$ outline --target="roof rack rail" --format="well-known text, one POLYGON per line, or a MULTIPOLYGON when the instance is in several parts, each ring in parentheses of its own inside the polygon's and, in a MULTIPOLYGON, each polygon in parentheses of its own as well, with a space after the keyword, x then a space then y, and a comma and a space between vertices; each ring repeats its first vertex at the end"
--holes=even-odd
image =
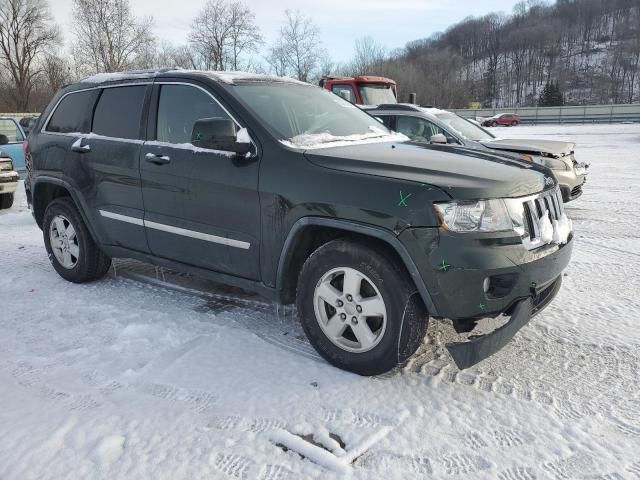
POLYGON ((381 110, 391 110, 412 111, 419 111, 420 107, 418 105, 403 103, 399 103, 395 104, 381 104, 374 108, 381 110))

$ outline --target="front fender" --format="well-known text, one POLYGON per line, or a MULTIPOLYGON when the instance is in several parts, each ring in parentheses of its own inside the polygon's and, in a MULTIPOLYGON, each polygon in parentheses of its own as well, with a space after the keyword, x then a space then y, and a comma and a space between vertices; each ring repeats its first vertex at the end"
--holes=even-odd
POLYGON ((392 248, 399 256, 415 284, 431 316, 438 316, 437 310, 416 265, 405 247, 393 232, 375 226, 349 221, 324 217, 304 217, 296 221, 289 232, 283 246, 278 262, 276 284, 277 291, 281 292, 284 287, 287 263, 291 256, 297 242, 297 236, 301 234, 304 228, 311 225, 327 227, 355 233, 382 241, 392 248))

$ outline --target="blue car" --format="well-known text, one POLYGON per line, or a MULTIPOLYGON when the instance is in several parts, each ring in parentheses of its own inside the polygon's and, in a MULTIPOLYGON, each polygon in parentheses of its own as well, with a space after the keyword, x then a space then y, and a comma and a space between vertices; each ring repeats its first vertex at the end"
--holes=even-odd
POLYGON ((25 169, 24 153, 22 144, 25 139, 25 135, 23 129, 13 118, 7 117, 0 117, 0 151, 11 157, 16 171, 24 171, 25 169))

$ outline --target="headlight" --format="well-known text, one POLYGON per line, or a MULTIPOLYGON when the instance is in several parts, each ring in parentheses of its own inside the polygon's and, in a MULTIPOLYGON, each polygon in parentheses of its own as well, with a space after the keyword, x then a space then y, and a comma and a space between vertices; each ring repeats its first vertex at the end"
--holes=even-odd
POLYGON ((513 224, 504 201, 500 199, 442 203, 433 204, 435 209, 442 222, 442 226, 450 231, 459 232, 487 232, 510 231, 514 229, 513 224))
POLYGON ((550 169, 555 170, 569 170, 567 164, 563 161, 558 159, 548 158, 540 158, 540 164, 550 169))

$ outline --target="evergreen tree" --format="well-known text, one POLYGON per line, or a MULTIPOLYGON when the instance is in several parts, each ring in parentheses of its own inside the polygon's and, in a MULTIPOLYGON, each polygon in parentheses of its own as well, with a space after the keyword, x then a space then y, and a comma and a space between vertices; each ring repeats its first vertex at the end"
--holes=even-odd
POLYGON ((558 81, 554 82, 547 82, 539 96, 538 102, 538 106, 543 107, 560 106, 564 106, 564 98, 559 86, 558 81))

